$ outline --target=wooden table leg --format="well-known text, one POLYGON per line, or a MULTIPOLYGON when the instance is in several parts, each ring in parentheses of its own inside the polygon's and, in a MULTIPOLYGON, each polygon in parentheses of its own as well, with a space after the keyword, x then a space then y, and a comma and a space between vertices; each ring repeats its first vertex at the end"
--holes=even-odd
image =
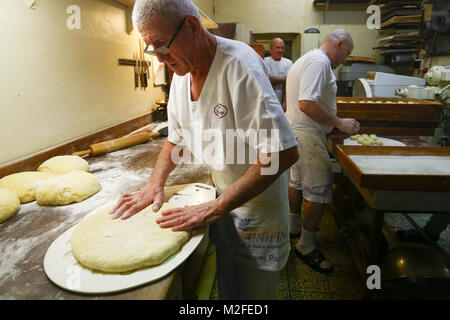
POLYGON ((371 232, 369 240, 368 255, 366 263, 366 267, 372 265, 378 265, 381 269, 381 261, 380 250, 381 236, 384 219, 385 212, 380 210, 372 209, 373 211, 372 223, 371 232))

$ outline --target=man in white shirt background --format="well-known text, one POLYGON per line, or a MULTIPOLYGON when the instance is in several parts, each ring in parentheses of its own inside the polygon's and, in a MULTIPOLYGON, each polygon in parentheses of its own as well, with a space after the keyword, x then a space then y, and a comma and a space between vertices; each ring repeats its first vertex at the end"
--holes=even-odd
POLYGON ((324 273, 332 272, 332 264, 322 254, 316 246, 315 233, 321 217, 326 207, 332 200, 332 177, 331 164, 327 148, 327 134, 335 127, 341 131, 350 134, 356 133, 359 129, 359 124, 355 119, 337 118, 336 95, 337 88, 335 75, 332 70, 344 62, 353 49, 353 40, 348 32, 341 29, 333 32, 325 37, 320 48, 308 52, 295 62, 288 75, 286 84, 287 106, 286 115, 297 139, 300 158, 290 169, 289 197, 290 209, 290 229, 291 237, 301 235, 294 249, 298 257, 314 270, 324 273))
POLYGON ((288 73, 293 64, 291 60, 283 57, 285 46, 284 41, 279 38, 273 38, 270 45, 270 50, 271 56, 264 58, 265 63, 269 70, 269 78, 274 90, 277 97, 281 104, 284 111, 286 111, 286 93, 285 89, 286 79, 288 73))

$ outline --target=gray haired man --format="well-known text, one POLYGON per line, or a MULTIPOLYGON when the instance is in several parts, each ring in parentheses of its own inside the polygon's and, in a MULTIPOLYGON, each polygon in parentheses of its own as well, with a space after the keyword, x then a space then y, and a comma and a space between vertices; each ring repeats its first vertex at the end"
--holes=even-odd
POLYGON ((190 136, 200 136, 206 132, 222 133, 213 144, 216 161, 206 163, 211 169, 212 175, 219 197, 215 200, 198 205, 166 211, 158 222, 162 228, 171 228, 175 231, 186 230, 210 224, 210 236, 216 247, 219 294, 220 299, 275 299, 279 272, 286 263, 290 249, 288 230, 289 226, 288 197, 288 169, 298 158, 295 138, 271 86, 263 60, 246 44, 212 35, 203 26, 197 9, 190 0, 137 0, 133 12, 133 19, 145 42, 153 47, 153 54, 175 72, 171 86, 168 107, 169 135, 163 146, 150 178, 144 189, 136 193, 123 195, 112 210, 113 218, 127 218, 151 204, 156 211, 164 200, 164 187, 169 174, 175 167, 174 154, 191 152, 195 159, 202 159, 203 152, 210 149, 212 143, 202 140, 190 145, 190 136), (244 146, 247 154, 254 150, 257 154, 256 161, 243 163, 229 162, 228 156, 235 148, 226 144, 224 133, 230 131, 242 133, 236 136, 244 146), (249 135, 250 131, 258 134, 263 131, 277 131, 277 140, 265 138, 255 139, 249 135), (263 170, 275 160, 279 162, 274 174, 262 174, 263 170))

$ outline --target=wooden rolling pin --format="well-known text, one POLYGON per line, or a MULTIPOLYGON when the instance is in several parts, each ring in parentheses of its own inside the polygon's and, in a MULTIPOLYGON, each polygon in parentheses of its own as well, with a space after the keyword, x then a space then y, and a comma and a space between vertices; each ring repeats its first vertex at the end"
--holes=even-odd
POLYGON ((136 134, 131 135, 107 141, 99 143, 94 144, 89 146, 89 150, 85 150, 72 153, 72 155, 76 155, 81 157, 86 155, 90 156, 94 156, 104 154, 132 146, 142 143, 148 142, 152 138, 156 138, 161 134, 158 132, 154 132, 144 131, 136 134))

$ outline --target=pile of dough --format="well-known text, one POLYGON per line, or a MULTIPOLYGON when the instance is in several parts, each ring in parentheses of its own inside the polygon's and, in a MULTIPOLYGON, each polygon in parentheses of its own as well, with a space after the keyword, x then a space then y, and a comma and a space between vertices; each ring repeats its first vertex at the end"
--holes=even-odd
POLYGON ((20 203, 19 199, 15 193, 7 189, 1 188, 0 189, 0 223, 4 221, 5 221, 11 217, 16 214, 20 207, 20 203))
POLYGON ((383 141, 379 140, 377 136, 374 134, 369 134, 371 135, 365 134, 355 134, 357 135, 352 135, 350 138, 360 144, 368 146, 373 145, 383 145, 383 141))
POLYGON ((45 180, 54 177, 54 174, 43 172, 39 172, 27 171, 9 175, 4 177, 0 181, 0 188, 8 189, 13 192, 18 196, 20 203, 24 203, 34 201, 36 192, 36 187, 40 182, 40 180, 45 180))
POLYGON ((44 162, 38 167, 37 171, 44 172, 48 172, 56 174, 63 174, 75 170, 85 171, 89 171, 89 165, 87 161, 82 158, 78 156, 68 155, 62 156, 56 156, 49 159, 44 162))
POLYGON ((73 256, 83 265, 92 269, 107 272, 123 272, 145 267, 159 265, 176 252, 189 240, 190 236, 189 232, 183 231, 174 232, 171 228, 162 228, 154 221, 161 216, 161 212, 175 207, 165 202, 160 210, 155 214, 149 206, 126 220, 118 219, 112 219, 110 213, 111 207, 106 208, 83 219, 73 232, 71 242, 73 256))
POLYGON ((75 202, 79 202, 89 197, 97 192, 101 189, 101 185, 97 177, 90 173, 77 170, 75 170, 68 173, 56 176, 41 183, 36 190, 36 200, 39 205, 66 205, 75 202))

